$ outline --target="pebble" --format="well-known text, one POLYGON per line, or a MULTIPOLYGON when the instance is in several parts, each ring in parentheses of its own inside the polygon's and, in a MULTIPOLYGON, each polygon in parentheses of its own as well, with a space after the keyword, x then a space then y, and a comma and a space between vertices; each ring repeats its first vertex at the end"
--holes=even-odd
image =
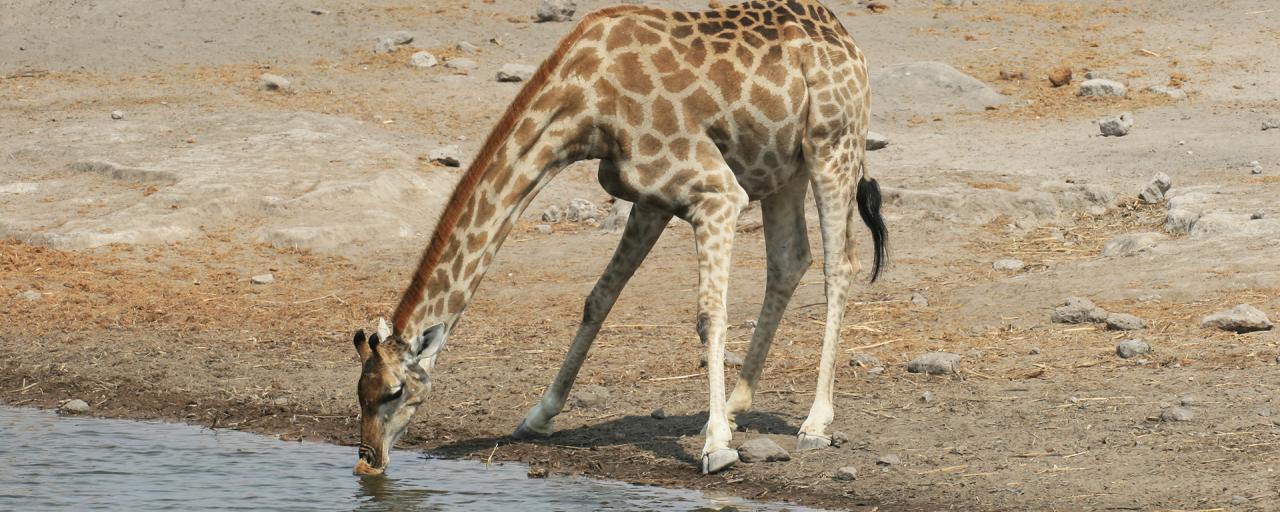
POLYGON ((69 414, 67 415, 83 414, 90 411, 90 407, 84 400, 78 399, 71 399, 60 406, 58 410, 59 414, 69 414))
MULTIPOLYGON (((878 376, 882 374, 885 370, 884 366, 879 366, 871 368, 867 371, 868 376, 878 376)), ((1280 362, 1280 356, 1277 357, 1278 361, 1276 362, 1280 362)))
POLYGON ((1128 134, 1134 123, 1132 114, 1127 111, 1116 116, 1109 116, 1098 120, 1098 126, 1103 136, 1116 137, 1124 136, 1128 134))
POLYGON ((1250 219, 1253 220, 1260 220, 1264 218, 1265 216, 1265 211, 1259 210, 1251 214, 1250 219))
POLYGON ((1259 165, 1255 165, 1251 170, 1251 174, 1255 175, 1259 175, 1263 173, 1263 168, 1259 165))
POLYGON ((958 372, 961 357, 959 355, 945 352, 928 352, 917 357, 908 363, 907 367, 907 371, 911 373, 922 373, 934 375, 953 374, 958 372))
POLYGON ((838 448, 845 444, 849 441, 848 435, 841 431, 834 431, 831 436, 831 442, 832 446, 838 448))
POLYGON ((550 225, 546 224, 538 224, 534 226, 535 230, 541 234, 548 235, 552 234, 553 230, 550 225))
MULTIPOLYGON (((724 358, 724 365, 727 367, 739 367, 743 365, 743 358, 739 355, 729 351, 725 351, 724 358)), ((707 356, 704 352, 700 359, 699 367, 706 367, 707 356)))
POLYGON ((853 367, 865 367, 869 368, 881 366, 882 364, 880 360, 871 354, 863 353, 855 353, 850 360, 849 365, 853 367))
POLYGON ((43 294, 41 292, 34 290, 27 290, 18 294, 18 298, 26 301, 33 302, 41 300, 43 298, 43 294))
POLYGON ((291 82, 286 78, 273 74, 267 73, 260 76, 261 84, 261 88, 270 91, 279 91, 283 92, 291 90, 291 82))
POLYGON ((456 49, 466 54, 470 55, 474 55, 479 51, 479 47, 473 44, 466 41, 461 41, 455 45, 456 49))
POLYGON ((575 408, 584 409, 588 409, 602 407, 608 402, 610 395, 609 391, 602 386, 596 385, 588 385, 572 394, 570 401, 575 408))
POLYGON ((428 68, 436 66, 438 63, 438 59, 431 53, 427 51, 420 51, 415 53, 411 56, 410 63, 412 66, 420 68, 428 68))
POLYGON ((1022 269, 1026 266, 1023 261, 1018 259, 1000 259, 993 262, 992 266, 995 271, 1017 271, 1022 269))
POLYGON ((1089 300, 1081 297, 1072 297, 1067 299, 1064 305, 1055 309, 1050 319, 1056 323, 1076 324, 1090 322, 1104 322, 1109 314, 1103 309, 1097 306, 1089 300))
POLYGON ((460 167, 461 162, 458 156, 459 148, 457 145, 449 145, 435 148, 428 153, 428 161, 449 167, 460 167))
POLYGON ((550 205, 542 212, 541 218, 543 222, 552 223, 558 223, 564 218, 564 214, 560 207, 556 205, 550 205))
POLYGON ((309 10, 309 12, 314 15, 325 15, 329 13, 329 11, 325 9, 315 8, 313 8, 309 10))
POLYGON ((505 64, 496 72, 496 80, 499 82, 519 82, 529 80, 537 70, 534 66, 522 64, 505 64))
POLYGON ((1182 406, 1187 407, 1195 404, 1196 400, 1193 396, 1188 395, 1179 398, 1179 404, 1182 406))
POLYGON ((1153 232, 1144 232, 1142 233, 1130 233, 1117 236, 1107 241, 1100 254, 1101 257, 1121 257, 1130 256, 1150 251, 1161 241, 1168 239, 1164 234, 1153 232))
POLYGON ((1157 85, 1148 88, 1148 91, 1153 93, 1167 96, 1172 99, 1178 101, 1186 99, 1187 95, 1185 91, 1179 88, 1162 85, 1157 85))
POLYGON ((652 418, 661 420, 666 418, 667 416, 665 412, 662 408, 657 408, 652 411, 650 415, 652 418))
POLYGON ((1272 129, 1280 129, 1280 118, 1271 118, 1266 120, 1262 124, 1262 130, 1264 131, 1272 129))
POLYGON ((1270 330, 1273 326, 1266 313, 1249 304, 1239 304, 1231 309, 1203 317, 1201 322, 1202 326, 1241 333, 1270 330))
POLYGON ((1032 347, 1029 352, 1030 355, 1038 355, 1042 353, 1042 352, 1041 348, 1037 347, 1032 347))
POLYGON ((866 136, 866 151, 873 151, 885 148, 890 144, 890 140, 884 135, 877 132, 868 132, 866 136))
POLYGON ((124 115, 125 116, 123 112, 119 110, 114 110, 116 111, 112 111, 110 115, 111 119, 116 120, 120 120, 124 119, 124 115))
POLYGON ((1164 198, 1166 193, 1172 188, 1172 178, 1162 172, 1156 174, 1140 194, 1139 197, 1142 201, 1148 204, 1153 204, 1161 202, 1164 198))
POLYGON ((446 61, 444 65, 446 68, 462 70, 468 70, 475 69, 479 66, 475 61, 465 58, 454 58, 446 61))
POLYGON ((388 37, 381 37, 376 40, 372 51, 376 54, 390 53, 398 51, 398 46, 394 41, 394 40, 388 37))
POLYGON ((832 478, 837 481, 852 481, 857 479, 857 469, 852 466, 845 466, 837 469, 832 478))
POLYGON ((253 284, 262 285, 270 284, 274 282, 274 278, 273 274, 268 273, 268 274, 257 275, 250 278, 250 282, 253 284))
POLYGON ((910 302, 915 306, 921 308, 927 307, 930 304, 927 298, 922 292, 913 292, 910 298, 910 302))
POLYGON ((1050 70, 1048 77, 1050 82, 1053 87, 1060 87, 1069 84, 1072 79, 1072 69, 1068 66, 1059 66, 1050 70))
POLYGON ((1179 422, 1194 420, 1194 413, 1189 409, 1175 406, 1163 410, 1160 415, 1160 420, 1164 422, 1179 422))
POLYGON ((936 397, 932 391, 925 391, 921 396, 920 400, 926 403, 931 403, 935 401, 936 397))
POLYGON ((770 462, 787 461, 791 459, 789 453, 770 438, 766 437, 757 437, 746 442, 739 446, 738 449, 740 460, 745 463, 770 462))
POLYGON ((1249 498, 1241 495, 1235 495, 1231 497, 1230 502, 1233 505, 1237 505, 1237 506, 1245 504, 1249 501, 1249 498))
POLYGON ((1117 345, 1116 354, 1123 359, 1128 359, 1151 352, 1151 348, 1149 344, 1143 340, 1139 339, 1132 339, 1122 341, 1117 345))
POLYGON ((1140 318, 1130 314, 1120 313, 1112 313, 1107 318, 1106 322, 1108 330, 1121 330, 1121 331, 1146 329, 1145 321, 1140 318))
POLYGON ((596 219, 599 215, 596 207, 592 202, 579 198, 575 198, 570 201, 570 205, 566 212, 566 220, 573 222, 582 222, 591 219, 596 219))
POLYGON ((536 20, 539 22, 563 22, 572 20, 574 14, 577 8, 576 3, 572 0, 543 0, 536 12, 536 20))
POLYGON ((887 454, 881 456, 877 458, 876 463, 877 465, 886 466, 900 464, 901 460, 899 456, 892 454, 887 454))
POLYGON ((1127 93, 1127 87, 1122 83, 1107 79, 1097 78, 1084 81, 1080 85, 1077 95, 1083 97, 1106 97, 1110 96, 1119 97, 1124 97, 1127 93))

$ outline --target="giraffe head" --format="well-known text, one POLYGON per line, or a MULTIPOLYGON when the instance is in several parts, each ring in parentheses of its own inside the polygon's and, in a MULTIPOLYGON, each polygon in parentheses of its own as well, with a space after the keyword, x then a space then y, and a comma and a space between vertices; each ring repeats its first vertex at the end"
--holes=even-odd
POLYGON ((359 475, 379 475, 384 473, 390 461, 390 449, 406 430, 413 415, 431 389, 430 374, 438 352, 443 345, 446 330, 444 324, 437 324, 408 342, 398 334, 393 334, 384 320, 380 320, 377 332, 367 338, 362 329, 355 333, 354 344, 363 364, 357 387, 357 393, 361 411, 360 441, 357 463, 353 471, 359 475))

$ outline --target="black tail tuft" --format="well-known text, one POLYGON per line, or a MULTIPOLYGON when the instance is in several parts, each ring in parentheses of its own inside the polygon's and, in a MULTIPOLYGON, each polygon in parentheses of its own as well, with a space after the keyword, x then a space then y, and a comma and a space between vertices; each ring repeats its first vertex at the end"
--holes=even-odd
POLYGON ((881 194, 879 186, 875 179, 864 178, 860 178, 856 193, 856 200, 860 216, 871 232, 874 244, 874 262, 871 277, 872 283, 877 279, 887 258, 887 229, 880 211, 881 205, 881 194))

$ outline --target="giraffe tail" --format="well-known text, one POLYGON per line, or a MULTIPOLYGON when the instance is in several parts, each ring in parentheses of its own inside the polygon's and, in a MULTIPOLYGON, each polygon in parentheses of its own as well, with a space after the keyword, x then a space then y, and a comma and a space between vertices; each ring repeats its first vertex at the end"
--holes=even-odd
POLYGON ((864 168, 856 190, 856 201, 859 213, 864 223, 871 232, 874 244, 873 255, 873 266, 871 274, 871 283, 877 279, 883 266, 887 260, 887 243, 888 231, 880 211, 882 202, 880 189, 877 181, 873 178, 868 177, 864 168))

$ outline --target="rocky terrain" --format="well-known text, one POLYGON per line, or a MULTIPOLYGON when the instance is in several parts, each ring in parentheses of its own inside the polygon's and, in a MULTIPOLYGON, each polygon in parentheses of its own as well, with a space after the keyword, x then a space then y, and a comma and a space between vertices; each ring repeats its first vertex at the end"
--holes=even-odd
MULTIPOLYGON (((753 412, 742 418, 734 441, 755 461, 711 477, 696 473, 707 392, 694 325, 696 274, 690 228, 674 222, 620 300, 584 368, 570 409, 558 418, 556 436, 522 443, 507 437, 553 376, 579 318, 583 298, 612 252, 626 209, 598 188, 593 161, 573 165, 537 198, 516 228, 439 362, 434 393, 401 445, 448 456, 525 461, 538 472, 582 474, 843 509, 886 510, 1273 510, 1280 507, 1280 333, 1270 325, 1280 314, 1280 58, 1280 11, 1269 1, 1201 2, 834 0, 829 2, 870 58, 874 130, 883 147, 870 154, 870 170, 884 186, 892 265, 877 283, 861 280, 850 301, 837 379, 836 449, 790 452, 812 397, 822 320, 821 266, 811 267, 783 321, 753 412)), ((0 404, 63 407, 67 413, 174 420, 340 443, 356 441, 356 360, 349 334, 390 314, 449 192, 521 82, 583 13, 609 4, 593 0, 544 6, 532 0, 402 2, 394 0, 171 3, 9 1, 0 12, 0 223, 0 404)), ((730 297, 730 351, 744 354, 764 288, 765 264, 758 210, 741 218, 730 297)), ((705 1, 642 0, 654 7, 703 9, 705 1)))

